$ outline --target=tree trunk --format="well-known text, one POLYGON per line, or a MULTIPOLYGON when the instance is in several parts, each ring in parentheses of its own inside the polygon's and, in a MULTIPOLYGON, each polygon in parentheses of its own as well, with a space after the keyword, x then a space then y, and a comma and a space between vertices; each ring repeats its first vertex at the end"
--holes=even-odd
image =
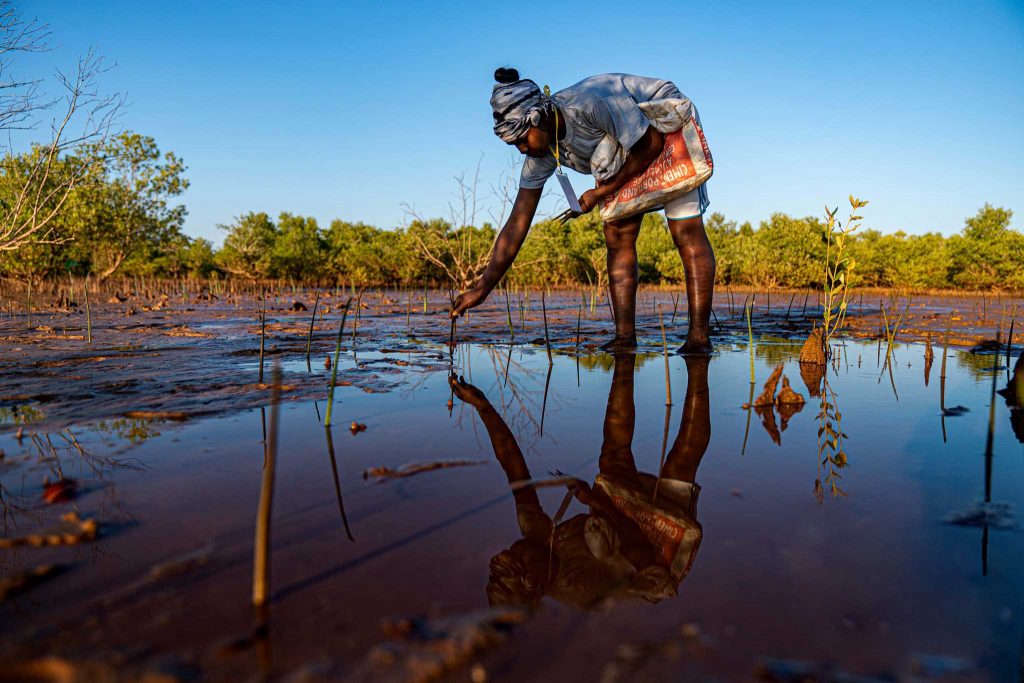
POLYGON ((104 271, 97 275, 98 284, 104 284, 109 279, 111 275, 118 270, 123 263, 126 257, 126 252, 120 251, 114 257, 111 263, 104 271))

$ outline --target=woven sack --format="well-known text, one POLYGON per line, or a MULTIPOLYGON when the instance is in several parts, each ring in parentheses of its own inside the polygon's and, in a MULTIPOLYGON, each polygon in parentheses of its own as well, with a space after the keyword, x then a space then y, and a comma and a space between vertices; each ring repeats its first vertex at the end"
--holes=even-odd
POLYGON ((713 160, 702 129, 693 116, 680 128, 665 135, 663 151, 648 167, 645 171, 622 187, 617 194, 604 200, 600 212, 602 219, 612 221, 660 209, 664 204, 689 192, 706 182, 713 174, 713 160))

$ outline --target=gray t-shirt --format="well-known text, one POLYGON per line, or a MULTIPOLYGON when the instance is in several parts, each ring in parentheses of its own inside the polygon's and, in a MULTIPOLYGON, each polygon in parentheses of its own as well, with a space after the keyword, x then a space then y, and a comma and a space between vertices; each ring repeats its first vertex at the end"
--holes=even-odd
MULTIPOLYGON (((614 175, 621 167, 626 152, 642 138, 650 123, 636 103, 672 98, 686 99, 673 83, 666 80, 616 73, 593 76, 553 94, 552 99, 565 120, 566 136, 558 142, 562 165, 585 174, 592 174, 599 180, 604 180, 614 175), (610 142, 602 146, 602 152, 595 160, 594 153, 607 136, 610 142)), ((556 161, 552 152, 542 158, 527 157, 522 167, 520 187, 531 189, 541 188, 556 169, 556 161)))

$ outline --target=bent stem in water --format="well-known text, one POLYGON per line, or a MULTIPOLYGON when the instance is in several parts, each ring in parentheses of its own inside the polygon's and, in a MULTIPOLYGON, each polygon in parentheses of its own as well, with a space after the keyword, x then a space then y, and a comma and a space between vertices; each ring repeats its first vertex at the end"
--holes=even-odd
POLYGON ((546 378, 543 398, 541 419, 539 428, 540 436, 543 436, 544 423, 546 412, 546 406, 551 377, 553 368, 553 364, 549 364, 546 378))
POLYGON ((667 345, 667 340, 660 305, 657 309, 663 344, 663 350, 665 369, 666 399, 666 406, 670 406, 674 403, 672 401, 669 360, 667 345))
POLYGON ((553 364, 552 354, 548 329, 548 324, 546 312, 546 303, 544 289, 541 293, 542 303, 542 311, 544 324, 545 340, 547 354, 549 365, 553 364))
POLYGON ((310 365, 310 359, 311 341, 320 295, 319 289, 316 294, 316 298, 313 309, 308 333, 307 338, 306 355, 307 369, 310 365))
POLYGON ((752 331, 752 319, 753 301, 752 298, 748 306, 744 306, 747 308, 746 313, 748 328, 748 340, 750 360, 750 381, 751 385, 755 385, 754 341, 752 331))
POLYGON ((751 418, 751 414, 754 410, 753 406, 755 386, 755 383, 751 382, 749 386, 749 395, 747 405, 747 416, 743 442, 741 450, 741 456, 745 454, 745 450, 748 438, 751 418))
POLYGON ((349 297, 345 304, 337 338, 331 377, 329 387, 329 392, 324 424, 326 428, 330 426, 334 400, 334 391, 336 384, 336 378, 339 361, 341 343, 343 336, 344 326, 352 299, 349 297))
POLYGON ((270 529, 276 459, 276 451, 279 428, 279 409, 281 386, 281 372, 279 360, 274 363, 271 400, 272 407, 269 434, 265 441, 264 452, 265 454, 256 527, 252 597, 253 606, 263 607, 269 599, 270 573, 269 563, 270 557, 270 529))
POLYGON ((334 486, 340 514, 345 530, 346 534, 350 541, 354 542, 355 540, 351 532, 343 501, 340 483, 333 444, 332 432, 329 427, 325 427, 325 430, 328 452, 331 464, 334 486))

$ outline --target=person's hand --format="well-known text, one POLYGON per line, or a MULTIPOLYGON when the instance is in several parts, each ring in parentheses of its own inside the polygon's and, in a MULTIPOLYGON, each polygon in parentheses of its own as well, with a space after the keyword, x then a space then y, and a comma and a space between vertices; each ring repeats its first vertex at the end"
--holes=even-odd
POLYGON ((449 385, 454 395, 464 402, 476 407, 478 407, 488 403, 486 396, 475 386, 466 382, 463 377, 457 377, 453 372, 448 379, 449 385))
POLYGON ((600 203, 605 198, 606 194, 601 188, 600 184, 596 188, 586 191, 579 197, 578 201, 582 210, 581 212, 576 212, 569 208, 555 218, 563 224, 570 220, 588 213, 600 203))
POLYGON ((460 317, 469 309, 478 306, 485 300, 488 293, 478 286, 474 286, 461 294, 455 298, 450 314, 451 318, 460 317))
POLYGON ((604 197, 604 193, 599 188, 596 188, 585 191, 578 199, 583 214, 587 213, 597 206, 604 197))

